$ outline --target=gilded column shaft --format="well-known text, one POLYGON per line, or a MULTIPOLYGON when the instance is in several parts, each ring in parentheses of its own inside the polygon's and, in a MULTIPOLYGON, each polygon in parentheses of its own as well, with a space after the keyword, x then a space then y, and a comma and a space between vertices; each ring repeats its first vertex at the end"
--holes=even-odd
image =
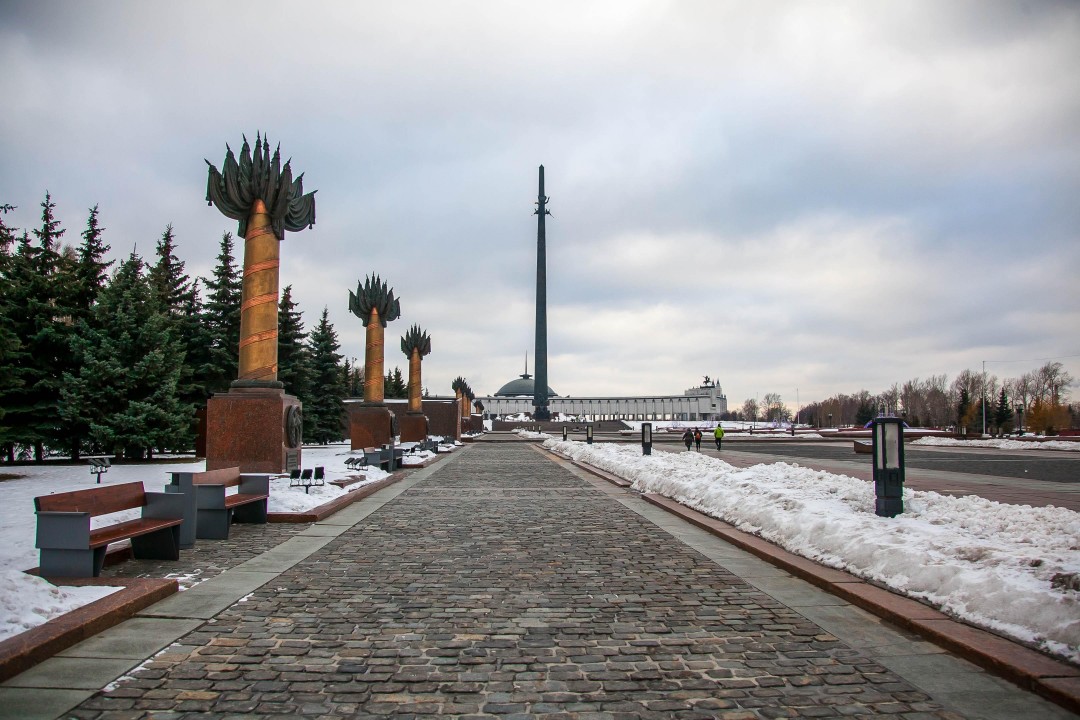
POLYGON ((366 330, 365 367, 365 378, 364 401, 370 403, 382 403, 384 399, 384 373, 383 368, 384 356, 383 352, 384 336, 384 330, 377 310, 372 309, 366 330))
POLYGON ((252 380, 273 381, 277 380, 278 332, 279 241, 273 231, 267 209, 262 200, 256 200, 251 209, 245 239, 238 380, 252 380))
POLYGON ((421 383, 421 360, 419 350, 414 349, 410 355, 409 366, 409 393, 408 412, 413 412, 417 413, 422 412, 421 383))

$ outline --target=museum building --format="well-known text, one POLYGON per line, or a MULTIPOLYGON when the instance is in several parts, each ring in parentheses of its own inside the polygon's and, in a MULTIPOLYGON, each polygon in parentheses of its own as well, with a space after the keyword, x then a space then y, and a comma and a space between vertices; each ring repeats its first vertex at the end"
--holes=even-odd
MULTIPOLYGON (((678 421, 719 420, 721 415, 727 412, 727 400, 719 384, 707 377, 700 386, 688 389, 681 395, 657 395, 617 397, 584 396, 580 397, 561 396, 549 387, 548 392, 550 410, 554 419, 558 416, 584 417, 589 420, 615 420, 646 421, 669 420, 678 421)), ((533 413, 534 381, 531 375, 525 373, 501 387, 494 395, 478 397, 486 417, 533 413)))

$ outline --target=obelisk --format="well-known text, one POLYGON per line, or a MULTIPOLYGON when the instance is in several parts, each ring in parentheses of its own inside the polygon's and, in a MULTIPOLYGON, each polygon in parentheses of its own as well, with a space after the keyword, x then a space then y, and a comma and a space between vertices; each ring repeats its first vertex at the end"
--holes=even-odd
POLYGON ((536 312, 535 331, 535 363, 534 396, 533 401, 534 409, 533 420, 550 420, 548 390, 547 367, 546 286, 546 251, 545 216, 551 213, 545 208, 549 199, 544 192, 544 168, 542 164, 539 168, 539 189, 536 213, 538 217, 537 234, 536 312))

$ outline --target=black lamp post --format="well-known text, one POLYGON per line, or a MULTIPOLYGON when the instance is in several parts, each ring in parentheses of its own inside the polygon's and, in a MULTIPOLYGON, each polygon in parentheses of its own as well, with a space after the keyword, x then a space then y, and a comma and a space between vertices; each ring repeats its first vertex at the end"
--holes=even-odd
POLYGON ((876 503, 876 515, 883 517, 893 517, 903 512, 903 485, 905 477, 903 447, 903 422, 900 418, 890 417, 878 417, 873 422, 872 448, 873 456, 873 477, 875 485, 876 503))
POLYGON ((643 455, 651 455, 652 443, 652 424, 648 422, 642 423, 642 433, 641 438, 643 455))
POLYGON ((562 429, 562 437, 563 441, 567 441, 568 437, 568 430, 566 426, 564 425, 562 429))
POLYGON ((829 427, 831 428, 833 427, 832 422, 833 414, 831 413, 828 414, 829 427))
POLYGON ((593 444, 594 438, 594 427, 591 423, 586 426, 586 434, 587 444, 593 444))
POLYGON ((1024 410, 1023 405, 1019 404, 1016 407, 1018 433, 1019 437, 1023 435, 1023 428, 1022 419, 1024 410))

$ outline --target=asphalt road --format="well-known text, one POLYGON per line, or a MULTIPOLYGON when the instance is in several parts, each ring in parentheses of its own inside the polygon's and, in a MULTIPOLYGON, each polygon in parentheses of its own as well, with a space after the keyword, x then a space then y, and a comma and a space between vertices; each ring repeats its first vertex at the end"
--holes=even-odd
MULTIPOLYGON (((1080 452, 1040 451, 1007 452, 999 450, 974 448, 959 450, 948 448, 925 448, 905 444, 905 466, 911 468, 998 477, 1015 478, 1065 484, 1080 484, 1080 452)), ((798 442, 738 441, 728 439, 724 444, 725 449, 780 457, 864 463, 869 469, 873 456, 854 454, 853 441, 816 443, 808 441, 798 442)), ((654 440, 663 446, 682 447, 678 439, 671 440, 662 436, 654 436, 654 440)), ((702 448, 713 447, 712 437, 703 439, 702 448)), ((604 436, 601 441, 611 441, 615 438, 604 436)))

